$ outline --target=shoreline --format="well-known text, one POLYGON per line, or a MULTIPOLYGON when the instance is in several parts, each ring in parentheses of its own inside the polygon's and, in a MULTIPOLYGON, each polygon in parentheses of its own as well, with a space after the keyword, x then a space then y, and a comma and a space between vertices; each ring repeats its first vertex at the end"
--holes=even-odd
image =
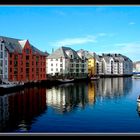
MULTIPOLYGON (((23 84, 25 85, 11 87, 9 88, 0 88, 0 90, 1 94, 0 95, 2 95, 8 93, 6 94, 14 92, 21 90, 25 89, 24 88, 36 87, 40 86, 38 87, 42 86, 41 87, 51 88, 51 87, 63 84, 67 84, 56 80, 50 80, 48 79, 46 80, 39 81, 34 83, 35 82, 30 82, 23 84)), ((92 80, 88 78, 82 78, 78 79, 75 79, 75 80, 71 82, 67 82, 70 83, 74 83, 83 82, 98 81, 96 80, 92 80)), ((132 77, 133 75, 118 76, 106 75, 105 76, 103 75, 101 76, 100 74, 100 78, 117 78, 121 77, 123 78, 128 77, 132 77)))

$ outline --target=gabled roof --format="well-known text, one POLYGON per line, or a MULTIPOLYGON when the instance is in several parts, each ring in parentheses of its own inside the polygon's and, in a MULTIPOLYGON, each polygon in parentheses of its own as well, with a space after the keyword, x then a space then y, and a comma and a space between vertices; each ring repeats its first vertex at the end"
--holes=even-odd
POLYGON ((55 59, 57 59, 62 57, 65 58, 69 58, 69 57, 66 53, 66 51, 70 51, 69 50, 73 52, 74 58, 74 59, 78 59, 76 58, 81 59, 78 55, 76 51, 68 47, 65 47, 63 46, 61 47, 56 50, 46 58, 52 59, 50 58, 55 59))
POLYGON ((86 59, 93 58, 95 57, 95 53, 94 52, 90 52, 82 49, 81 49, 76 52, 85 53, 85 55, 86 59))
MULTIPOLYGON (((0 36, 0 40, 4 43, 6 47, 9 51, 11 53, 15 52, 16 51, 21 54, 22 53, 22 49, 23 49, 27 41, 27 40, 16 39, 2 36, 0 36)), ((37 52, 38 53, 41 55, 47 56, 46 55, 46 54, 38 49, 32 45, 30 43, 30 45, 32 49, 34 54, 37 52)))
POLYGON ((18 53, 22 53, 22 52, 21 48, 20 50, 21 46, 18 41, 20 41, 20 39, 16 39, 2 36, 0 36, 0 39, 3 40, 4 43, 6 47, 9 51, 11 53, 12 53, 16 50, 18 53))

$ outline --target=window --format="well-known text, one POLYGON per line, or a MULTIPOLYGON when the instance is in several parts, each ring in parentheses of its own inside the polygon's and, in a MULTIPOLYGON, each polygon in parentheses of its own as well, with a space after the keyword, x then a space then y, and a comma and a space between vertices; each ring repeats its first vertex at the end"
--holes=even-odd
POLYGON ((64 60, 61 58, 60 61, 61 62, 64 60))
POLYGON ((7 51, 5 51, 5 57, 7 57, 7 51))
POLYGON ((0 69, 0 74, 3 74, 2 69, 0 69))
POLYGON ((62 72, 62 68, 61 67, 60 72, 62 72))
POLYGON ((70 57, 72 58, 72 54, 70 57))
POLYGON ((29 56, 26 56, 26 60, 29 60, 29 56))
POLYGON ((58 61, 58 59, 55 60, 58 61))
POLYGON ((23 72, 23 68, 21 68, 21 72, 23 72))
POLYGON ((1 50, 3 50, 3 45, 1 43, 1 50))
POLYGON ((7 65, 7 60, 5 60, 5 65, 7 65))
POLYGON ((29 49, 24 50, 26 51, 26 54, 29 54, 29 49))
POLYGON ((56 68, 56 71, 58 71, 58 68, 56 68))
POLYGON ((12 72, 12 68, 10 68, 10 72, 12 72))
POLYGON ((29 67, 29 63, 27 61, 26 63, 26 67, 29 67))
POLYGON ((50 65, 53 66, 53 64, 50 65))
POLYGON ((14 55, 14 59, 17 60, 18 58, 17 54, 15 57, 14 55))
POLYGON ((53 71, 53 69, 50 70, 53 71))
POLYGON ((12 54, 10 54, 10 59, 12 56, 12 54))
POLYGON ((0 64, 1 68, 3 65, 3 61, 1 59, 0 64))
POLYGON ((50 60, 53 61, 53 59, 50 60))
POLYGON ((0 58, 3 58, 3 52, 0 53, 0 58))
POLYGON ((62 64, 60 64, 60 67, 62 67, 62 64))

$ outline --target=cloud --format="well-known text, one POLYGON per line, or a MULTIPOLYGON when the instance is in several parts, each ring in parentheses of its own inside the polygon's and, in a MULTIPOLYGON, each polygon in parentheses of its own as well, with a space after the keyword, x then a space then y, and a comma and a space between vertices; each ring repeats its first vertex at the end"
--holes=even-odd
POLYGON ((100 54, 104 53, 119 53, 124 55, 128 57, 133 61, 137 61, 140 60, 140 52, 139 54, 140 50, 140 41, 134 41, 136 42, 132 42, 120 43, 112 44, 109 50, 104 51, 100 52, 102 51, 99 52, 99 51, 95 53, 102 55, 100 54))
POLYGON ((137 23, 134 22, 129 22, 129 25, 133 25, 137 23))
POLYGON ((53 46, 57 47, 64 46, 70 46, 80 44, 84 44, 94 42, 98 42, 96 40, 96 36, 90 35, 88 35, 88 36, 76 38, 69 38, 54 42, 50 43, 52 47, 53 46))

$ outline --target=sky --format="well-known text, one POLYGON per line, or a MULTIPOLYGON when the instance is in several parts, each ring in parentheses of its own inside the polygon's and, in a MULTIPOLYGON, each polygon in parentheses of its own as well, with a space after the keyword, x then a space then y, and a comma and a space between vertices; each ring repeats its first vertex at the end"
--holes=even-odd
POLYGON ((103 53, 119 53, 124 55, 128 57, 133 61, 140 61, 140 6, 132 5, 127 6, 123 5, 75 5, 40 5, 34 6, 30 5, 26 6, 22 5, 0 5, 0 36, 3 36, 20 39, 28 39, 30 43, 42 51, 46 51, 50 53, 58 48, 62 46, 69 47, 75 50, 83 49, 85 50, 94 52, 99 55, 103 53))

